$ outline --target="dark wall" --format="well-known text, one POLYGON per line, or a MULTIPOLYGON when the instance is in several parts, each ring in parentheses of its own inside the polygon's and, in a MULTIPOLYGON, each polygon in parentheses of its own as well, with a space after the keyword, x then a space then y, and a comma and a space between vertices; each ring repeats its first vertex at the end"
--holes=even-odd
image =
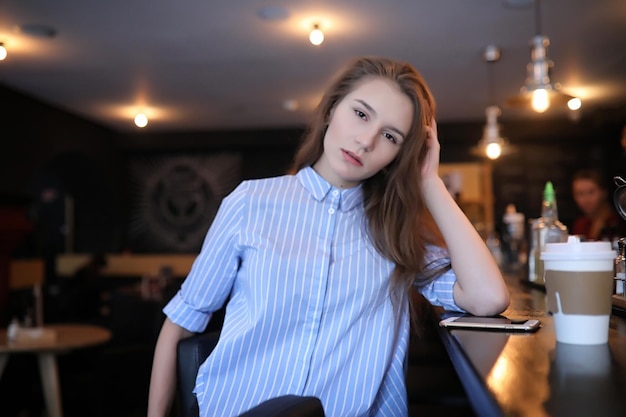
POLYGON ((131 169, 136 160, 154 160, 186 155, 195 157, 236 153, 240 160, 239 179, 258 178, 283 174, 288 168, 302 133, 301 129, 210 132, 180 132, 165 134, 151 134, 147 132, 128 134, 113 131, 12 89, 0 86, 0 122, 3 126, 0 156, 0 195, 29 202, 27 209, 29 217, 35 225, 35 231, 19 249, 18 255, 50 257, 69 248, 76 252, 114 252, 128 249, 129 233, 135 203, 131 169))
MULTIPOLYGON (((282 174, 286 171, 302 134, 302 129, 243 131, 181 132, 153 134, 148 131, 128 134, 113 131, 10 89, 0 87, 0 115, 3 127, 0 157, 0 195, 27 195, 33 199, 30 212, 38 226, 39 237, 31 245, 32 250, 41 252, 46 244, 61 252, 67 243, 63 230, 66 195, 73 197, 75 208, 72 250, 77 252, 120 251, 127 245, 135 191, 131 185, 131 168, 136 161, 152 158, 170 158, 182 155, 194 157, 236 153, 240 159, 240 179, 257 178, 282 174)), ((493 176, 496 224, 501 218, 505 206, 512 202, 529 218, 539 216, 542 189, 546 181, 551 180, 556 188, 560 214, 563 222, 570 223, 578 213, 571 197, 569 180, 576 169, 591 166, 603 169, 608 183, 614 175, 626 175, 624 152, 620 143, 622 129, 626 123, 626 114, 622 112, 584 117, 580 121, 535 119, 521 122, 502 122, 502 133, 516 151, 493 162, 493 176)), ((439 124, 439 134, 442 145, 441 162, 485 161, 470 152, 482 135, 484 121, 439 124)))
POLYGON ((143 132, 124 136, 124 140, 120 142, 119 151, 128 156, 144 155, 148 154, 159 155, 184 152, 203 153, 240 152, 243 159, 242 173, 244 178, 260 178, 284 173, 289 167, 294 153, 302 136, 304 129, 280 129, 217 131, 205 132, 180 132, 153 134, 143 132))
POLYGON ((2 138, 0 156, 0 195, 18 196, 29 201, 28 216, 36 226, 34 233, 20 248, 24 255, 46 256, 64 250, 66 246, 73 243, 90 251, 106 250, 121 232, 119 221, 122 216, 122 208, 117 198, 111 198, 123 182, 123 169, 116 143, 119 137, 115 132, 8 88, 0 88, 0 114, 2 129, 2 138), (70 197, 76 213, 75 230, 68 230, 65 220, 70 197))

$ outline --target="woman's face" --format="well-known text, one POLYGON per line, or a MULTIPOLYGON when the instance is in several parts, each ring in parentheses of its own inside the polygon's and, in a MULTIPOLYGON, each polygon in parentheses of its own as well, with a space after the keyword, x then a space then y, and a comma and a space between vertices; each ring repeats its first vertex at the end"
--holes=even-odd
POLYGON ((594 181, 587 179, 575 179, 572 186, 574 199, 577 205, 582 212, 587 215, 591 215, 597 212, 602 206, 607 196, 605 191, 599 187, 594 181))
POLYGON ((398 154, 409 132, 413 115, 413 106, 410 100, 393 81, 380 77, 368 77, 359 82, 353 90, 335 105, 329 117, 329 125, 324 137, 324 152, 313 168, 323 177, 333 185, 340 188, 349 188, 374 175, 389 164, 398 154))

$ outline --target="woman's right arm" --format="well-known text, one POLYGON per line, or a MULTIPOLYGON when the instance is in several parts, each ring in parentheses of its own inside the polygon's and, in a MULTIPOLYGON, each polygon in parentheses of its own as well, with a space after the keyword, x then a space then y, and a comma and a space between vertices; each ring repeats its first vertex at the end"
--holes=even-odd
POLYGON ((177 382, 176 369, 176 361, 177 345, 180 340, 195 334, 175 324, 168 318, 166 318, 161 330, 156 344, 151 375, 148 404, 148 417, 164 417, 168 416, 172 405, 175 394, 177 382))
POLYGON ((222 306, 230 293, 236 276, 241 255, 237 252, 237 238, 241 228, 242 219, 246 218, 245 209, 247 195, 246 186, 242 184, 228 196, 224 198, 208 232, 201 251, 195 260, 187 277, 183 283, 180 290, 165 307, 163 311, 167 316, 159 335, 155 348, 148 401, 148 417, 164 417, 168 415, 174 399, 177 385, 176 364, 177 345, 179 341, 192 335, 192 331, 202 332, 211 318, 210 312, 216 311, 222 306), (191 331, 181 327, 173 322, 184 323, 191 331))

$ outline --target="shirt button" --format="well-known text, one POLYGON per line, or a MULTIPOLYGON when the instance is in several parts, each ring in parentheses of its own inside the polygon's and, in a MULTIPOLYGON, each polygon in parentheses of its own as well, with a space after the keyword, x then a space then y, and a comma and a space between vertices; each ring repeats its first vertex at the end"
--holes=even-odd
POLYGON ((333 214, 335 213, 335 209, 334 208, 330 208, 328 211, 329 214, 333 214))
POLYGON ((337 190, 333 190, 332 194, 333 196, 337 196, 339 193, 339 191, 337 190))

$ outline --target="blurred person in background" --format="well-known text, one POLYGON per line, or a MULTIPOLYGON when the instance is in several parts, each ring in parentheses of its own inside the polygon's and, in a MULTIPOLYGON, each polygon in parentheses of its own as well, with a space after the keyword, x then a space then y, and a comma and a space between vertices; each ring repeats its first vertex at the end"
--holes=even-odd
POLYGON ((626 235, 626 224, 619 216, 609 199, 609 192, 604 178, 598 170, 592 169, 585 169, 575 172, 572 181, 572 194, 578 208, 582 213, 575 221, 570 233, 583 237, 587 240, 597 240, 614 241, 626 235))

